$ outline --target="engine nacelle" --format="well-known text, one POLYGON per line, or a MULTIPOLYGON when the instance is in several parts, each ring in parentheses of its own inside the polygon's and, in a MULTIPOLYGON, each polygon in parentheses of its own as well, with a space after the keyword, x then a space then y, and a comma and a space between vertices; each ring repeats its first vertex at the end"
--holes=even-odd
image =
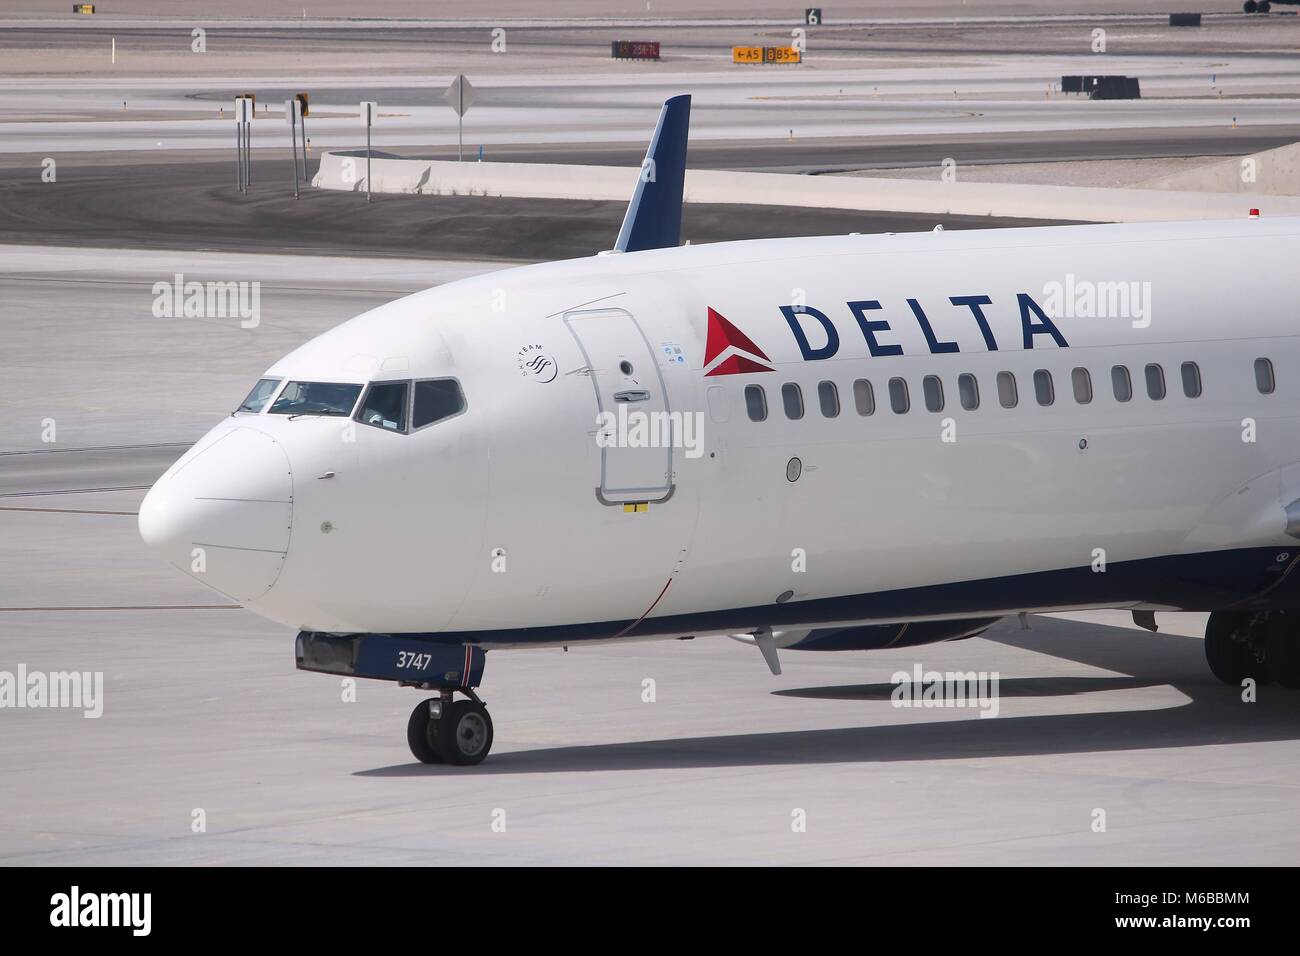
POLYGON ((913 646, 972 637, 983 632, 1000 618, 991 617, 955 620, 942 620, 813 629, 802 639, 786 646, 790 649, 821 651, 866 650, 913 646))

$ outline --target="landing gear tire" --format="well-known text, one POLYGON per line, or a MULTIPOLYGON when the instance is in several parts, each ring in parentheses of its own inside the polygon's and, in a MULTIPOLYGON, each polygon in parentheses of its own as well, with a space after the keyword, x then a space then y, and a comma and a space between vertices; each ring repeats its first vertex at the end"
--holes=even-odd
POLYGON ((1268 13, 1271 9, 1271 3, 1267 0, 1260 0, 1262 1, 1257 3, 1257 9, 1259 13, 1268 13))
POLYGON ((1255 0, 1247 0, 1243 5, 1243 11, 1247 14, 1252 14, 1256 12, 1258 8, 1258 5, 1255 0))
POLYGON ((455 765, 477 765, 487 756, 493 741, 493 724, 485 707, 479 700, 458 700, 443 708, 442 716, 432 724, 431 739, 443 761, 455 765))
POLYGON ((1205 635, 1205 654, 1210 670, 1222 683, 1239 686, 1244 679, 1252 677, 1259 686, 1271 680, 1264 642, 1255 638, 1251 633, 1256 627, 1251 615, 1226 612, 1215 612, 1210 616, 1205 635))
POLYGON ((1277 611, 1269 617, 1267 636, 1267 660, 1270 673, 1283 687, 1290 689, 1300 689, 1300 611, 1277 611))
POLYGON ((444 760, 434 744, 434 732, 437 724, 431 719, 429 707, 431 700, 420 701, 412 712, 408 721, 407 734, 408 745, 413 755, 420 761, 427 764, 441 764, 444 760))

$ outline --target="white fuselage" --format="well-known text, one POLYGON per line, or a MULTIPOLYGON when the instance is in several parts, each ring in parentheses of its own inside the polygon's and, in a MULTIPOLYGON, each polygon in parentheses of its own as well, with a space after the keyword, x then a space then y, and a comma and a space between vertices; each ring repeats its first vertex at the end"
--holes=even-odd
POLYGON ((266 371, 271 380, 343 383, 454 378, 464 391, 464 412, 405 435, 338 417, 235 414, 218 425, 161 479, 141 509, 141 532, 182 569, 271 619, 312 632, 447 634, 501 644, 732 632, 768 623, 789 627, 1088 606, 1211 606, 1220 598, 1188 581, 1182 556, 1234 554, 1237 596, 1268 586, 1270 565, 1286 565, 1300 542, 1287 534, 1286 505, 1300 497, 1300 345, 1296 337, 1300 221, 1248 221, 1064 227, 737 242, 599 257, 508 270, 424 291, 366 313, 308 342, 266 371), (674 435, 698 440, 692 448, 601 447, 599 412, 675 412, 674 435), (767 419, 750 420, 745 387, 762 386, 767 419), (782 386, 799 386, 804 416, 787 418, 782 386), (892 411, 890 379, 905 380, 911 409, 892 411), (1146 365, 1160 365, 1167 395, 1149 398, 1146 365), (1117 400, 1112 367, 1127 367, 1133 398, 1117 400), (1039 369, 1050 373, 1054 402, 1040 405, 1034 381, 1039 369), (928 411, 925 376, 942 382, 943 410, 928 411), (963 408, 959 375, 977 382, 979 407, 963 408), (998 373, 1015 376, 1016 406, 1000 402, 998 373), (743 336, 720 331, 710 356, 710 308, 743 336), (1268 358, 1276 387, 1261 393, 1254 364, 1268 358), (1200 395, 1185 395, 1183 363, 1195 363, 1200 395), (1091 401, 1076 400, 1076 368, 1089 372, 1091 401), (988 335, 971 307, 950 298, 980 296, 988 335), (859 408, 868 380, 875 411, 859 408), (1022 296, 1049 315, 1044 325, 1022 296))

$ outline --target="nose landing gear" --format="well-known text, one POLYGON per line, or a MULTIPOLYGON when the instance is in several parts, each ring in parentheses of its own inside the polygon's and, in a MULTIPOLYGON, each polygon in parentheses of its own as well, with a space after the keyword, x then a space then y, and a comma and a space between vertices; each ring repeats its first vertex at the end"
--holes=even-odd
POLYGON ((442 643, 437 634, 391 634, 381 633, 341 634, 301 631, 295 643, 298 669, 343 676, 394 681, 400 685, 435 692, 438 696, 419 703, 408 720, 407 741, 413 755, 424 764, 476 765, 488 755, 493 742, 493 721, 473 688, 482 684, 486 652, 481 646, 442 643), (468 699, 454 699, 456 692, 468 699))
POLYGON ((454 700, 452 690, 442 690, 439 696, 422 702, 415 707, 408 721, 407 738, 412 754, 421 762, 429 764, 476 765, 487 756, 493 741, 493 724, 485 706, 472 689, 462 688, 468 700, 454 700))

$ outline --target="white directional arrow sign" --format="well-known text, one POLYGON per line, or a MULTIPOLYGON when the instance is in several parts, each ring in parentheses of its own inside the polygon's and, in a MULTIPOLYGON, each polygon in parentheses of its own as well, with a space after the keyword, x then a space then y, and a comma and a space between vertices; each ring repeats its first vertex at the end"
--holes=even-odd
POLYGON ((463 117, 470 107, 474 99, 476 92, 465 76, 461 74, 456 77, 447 89, 446 94, 447 101, 451 108, 457 112, 458 116, 463 117))
POLYGON ((452 82, 446 92, 447 102, 458 115, 458 162, 463 158, 463 117, 472 103, 475 95, 475 90, 464 75, 460 74, 452 82))

